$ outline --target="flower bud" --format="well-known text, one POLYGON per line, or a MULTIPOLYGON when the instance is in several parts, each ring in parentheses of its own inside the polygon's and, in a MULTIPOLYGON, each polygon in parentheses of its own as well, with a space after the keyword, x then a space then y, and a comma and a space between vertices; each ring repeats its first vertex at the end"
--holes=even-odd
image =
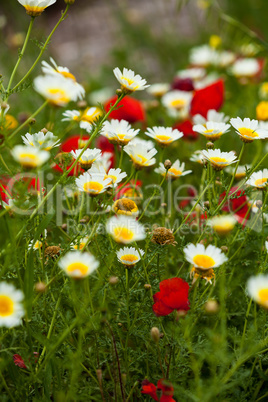
POLYGON ((214 144, 212 142, 208 142, 206 145, 206 148, 209 149, 214 149, 214 144))
POLYGON ((31 118, 28 124, 32 126, 33 125, 36 123, 36 119, 35 118, 31 118))
POLYGON ((156 343, 158 343, 160 338, 160 332, 158 328, 156 327, 152 327, 150 332, 152 340, 156 343))
POLYGON ((210 314, 212 314, 217 313, 219 309, 219 305, 217 301, 215 300, 209 300, 205 303, 204 307, 205 311, 210 314))
POLYGON ((168 158, 166 161, 165 159, 164 166, 166 170, 169 170, 171 168, 172 164, 170 160, 168 158))
POLYGON ((119 279, 119 278, 115 276, 111 276, 109 279, 109 283, 112 285, 114 285, 118 283, 119 279))
POLYGON ((5 102, 4 101, 1 105, 1 109, 3 109, 4 110, 9 108, 9 105, 5 102))
POLYGON ((39 293, 44 293, 46 290, 46 284, 43 282, 39 282, 35 284, 35 290, 39 293))
POLYGON ((102 381, 102 370, 101 369, 97 369, 96 372, 97 377, 100 384, 102 381))
POLYGON ((226 246, 222 246, 220 247, 223 252, 226 253, 228 252, 228 247, 226 246))
POLYGON ((61 228, 62 228, 63 231, 67 231, 67 225, 68 224, 64 223, 61 228))
POLYGON ((71 5, 74 4, 75 0, 64 0, 67 5, 71 5))
POLYGON ((204 204, 205 208, 208 209, 210 208, 210 204, 209 201, 205 201, 204 204))
POLYGON ((257 200, 256 203, 256 207, 260 210, 261 209, 263 204, 262 201, 263 200, 257 200))
POLYGON ((122 89, 118 89, 116 90, 116 94, 119 98, 120 95, 122 95, 122 89))
POLYGON ((87 102, 84 100, 80 100, 82 101, 78 101, 77 104, 78 108, 81 109, 86 109, 87 107, 87 102))
POLYGON ((147 290, 150 290, 151 289, 151 285, 149 284, 144 284, 144 288, 147 290))
POLYGON ((45 128, 44 128, 39 131, 43 132, 45 134, 49 131, 45 128))

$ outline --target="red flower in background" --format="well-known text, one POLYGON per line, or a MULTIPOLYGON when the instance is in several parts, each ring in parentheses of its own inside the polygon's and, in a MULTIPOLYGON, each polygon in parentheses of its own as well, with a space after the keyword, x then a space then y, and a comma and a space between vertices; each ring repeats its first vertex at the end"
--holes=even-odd
MULTIPOLYGON (((145 120, 145 111, 143 106, 141 102, 129 96, 125 96, 120 102, 117 110, 113 110, 108 117, 111 119, 125 120, 132 124, 139 121, 144 122, 145 120)), ((108 112, 112 104, 113 106, 117 99, 117 96, 115 96, 106 101, 105 105, 105 111, 108 112)))
POLYGON ((1 198, 4 202, 8 202, 9 198, 6 193, 9 193, 10 195, 10 192, 7 185, 10 179, 10 177, 6 176, 1 176, 0 185, 1 183, 0 190, 0 194, 1 198))
POLYGON ((193 82, 191 78, 181 78, 175 77, 172 84, 172 89, 176 90, 187 91, 194 91, 194 86, 193 82))
POLYGON ((135 199, 136 198, 142 198, 142 196, 140 190, 140 189, 142 185, 142 181, 138 180, 137 179, 136 184, 134 180, 130 180, 132 181, 126 185, 122 184, 121 183, 118 187, 118 191, 115 197, 115 199, 118 199, 123 197, 127 197, 135 199))
MULTIPOLYGON (((18 354, 14 354, 13 356, 13 360, 15 365, 21 368, 27 369, 27 366, 26 366, 24 361, 20 355, 18 354)), ((35 365, 36 364, 38 360, 39 354, 38 352, 34 352, 33 354, 35 358, 34 361, 35 365)))
MULTIPOLYGON (((237 191, 238 187, 237 188, 236 186, 231 188, 230 192, 229 192, 228 199, 224 204, 222 208, 222 210, 230 213, 234 213, 234 217, 236 218, 239 223, 245 225, 250 216, 248 204, 248 199, 244 191, 240 189, 240 190, 237 191), (233 195, 234 196, 235 194, 235 198, 229 198, 229 197, 233 195)), ((219 201, 219 205, 221 202, 224 198, 227 192, 223 192, 220 196, 219 201)))
POLYGON ((146 394, 152 397, 155 401, 164 402, 176 402, 173 398, 174 390, 173 386, 170 383, 163 379, 160 379, 157 384, 157 388, 153 383, 151 383, 147 380, 143 380, 142 383, 142 389, 141 393, 146 394), (160 394, 160 399, 158 398, 158 394, 160 394))
POLYGON ((206 118, 208 110, 212 109, 219 110, 223 103, 224 99, 224 83, 222 79, 221 79, 206 87, 196 91, 192 99, 190 112, 192 116, 196 114, 200 114, 206 118))
POLYGON ((183 140, 194 141, 198 139, 198 133, 193 131, 193 125, 191 121, 190 120, 186 120, 178 123, 172 127, 175 129, 177 129, 182 132, 183 132, 184 136, 182 138, 183 140))
POLYGON ((190 307, 188 298, 189 284, 181 278, 174 277, 176 278, 172 278, 164 280, 159 284, 160 291, 153 295, 154 301, 153 310, 156 316, 165 316, 169 314, 174 310, 179 310, 188 311, 190 307))

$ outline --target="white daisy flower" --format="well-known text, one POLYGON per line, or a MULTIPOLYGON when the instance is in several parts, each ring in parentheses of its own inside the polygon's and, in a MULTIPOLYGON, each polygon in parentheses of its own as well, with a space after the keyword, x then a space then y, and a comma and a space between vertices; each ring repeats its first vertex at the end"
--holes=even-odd
POLYGON ((259 275, 254 277, 250 277, 247 283, 247 289, 250 297, 256 302, 267 309, 268 307, 268 275, 259 275))
POLYGON ((233 163, 237 162, 237 158, 234 152, 233 151, 227 152, 223 152, 219 149, 215 149, 215 150, 210 149, 208 150, 204 150, 202 151, 204 158, 210 162, 212 166, 215 170, 221 170, 225 167, 233 163))
POLYGON ((36 251, 42 248, 42 246, 43 242, 38 240, 34 242, 34 240, 32 240, 29 242, 28 249, 29 250, 34 249, 32 250, 36 251))
POLYGON ((190 243, 184 249, 185 257, 187 261, 194 265, 194 267, 199 268, 204 270, 218 267, 229 259, 223 254, 221 249, 214 246, 210 244, 207 248, 202 244, 198 243, 197 245, 190 243))
POLYGON ((71 101, 76 101, 81 98, 81 94, 73 80, 64 78, 62 75, 58 74, 59 75, 51 75, 39 76, 34 79, 34 89, 47 100, 51 103, 58 106, 65 106, 71 101))
POLYGON ((188 110, 193 96, 191 92, 182 91, 178 90, 174 90, 165 94, 162 98, 162 102, 164 106, 170 110, 174 110, 175 112, 180 111, 183 109, 188 110))
POLYGON ((219 51, 221 52, 217 52, 217 54, 215 58, 214 59, 214 65, 218 66, 222 68, 225 68, 229 66, 234 63, 236 59, 236 55, 233 52, 229 51, 219 51))
POLYGON ((84 152, 80 158, 79 156, 82 152, 80 149, 73 151, 70 152, 74 159, 78 159, 79 157, 79 163, 83 169, 88 169, 92 166, 93 162, 100 158, 102 154, 101 150, 100 150, 96 148, 93 149, 87 148, 84 152))
POLYGON ((247 180, 246 184, 250 185, 259 189, 262 189, 268 186, 268 169, 264 169, 257 172, 252 173, 251 177, 247 180))
POLYGON ((121 216, 115 216, 111 218, 107 221, 106 228, 107 233, 111 235, 114 240, 119 243, 126 244, 136 241, 145 239, 146 235, 144 227, 137 221, 131 217, 124 216, 120 215, 121 216))
POLYGON ((100 133, 100 134, 106 137, 110 142, 114 144, 118 144, 122 146, 126 145, 138 134, 140 130, 138 129, 136 130, 132 129, 130 124, 125 120, 120 120, 112 119, 110 122, 106 120, 100 133))
POLYGON ((268 252, 268 241, 265 242, 266 251, 268 252))
POLYGON ((234 62, 230 69, 230 73, 238 78, 245 77, 252 77, 256 75, 260 70, 260 66, 257 59, 253 58, 245 58, 243 59, 239 59, 234 62))
POLYGON ((133 247, 125 247, 116 252, 119 263, 120 262, 127 267, 129 267, 133 266, 140 261, 141 257, 139 257, 144 255, 144 251, 140 249, 139 252, 133 247))
POLYGON ((105 179, 110 179, 110 186, 114 186, 114 187, 121 182, 123 178, 127 177, 127 173, 126 172, 122 172, 120 168, 114 169, 115 168, 111 168, 105 176, 105 179))
POLYGON ((56 136, 54 136, 52 132, 48 131, 45 135, 42 131, 38 131, 40 132, 34 134, 26 133, 26 135, 21 137, 25 145, 40 148, 45 150, 48 151, 51 149, 60 145, 60 140, 58 140, 56 136))
POLYGON ((11 209, 15 206, 14 201, 14 199, 11 198, 6 201, 8 202, 6 202, 2 200, 0 200, 1 202, 1 204, 5 210, 10 211, 8 210, 13 210, 11 209))
POLYGON ((113 70, 113 71, 116 78, 121 85, 122 89, 128 91, 126 92, 131 92, 143 90, 149 87, 150 86, 145 84, 148 82, 139 75, 135 75, 134 71, 131 70, 126 68, 123 69, 123 73, 118 67, 113 70))
POLYGON ((193 126, 193 131, 197 132, 205 136, 206 139, 210 141, 215 141, 221 137, 224 134, 229 131, 230 127, 231 127, 230 124, 220 123, 215 122, 211 121, 207 121, 205 125, 198 124, 193 126))
POLYGON ((157 168, 154 170, 155 172, 161 174, 159 175, 165 176, 166 175, 167 179, 176 179, 182 176, 184 176, 191 173, 192 171, 193 170, 189 170, 185 171, 185 165, 184 161, 181 165, 179 160, 176 160, 172 165, 170 169, 167 171, 163 163, 160 163, 159 168, 157 168), (167 172, 167 176, 166 173, 166 171, 167 172))
POLYGON ((207 224, 212 227, 214 231, 220 235, 225 235, 229 233, 234 227, 237 221, 232 215, 225 215, 221 216, 216 216, 208 220, 207 224))
POLYGON ((110 152, 103 152, 101 158, 98 159, 94 161, 94 162, 91 169, 94 167, 94 168, 99 169, 99 170, 103 168, 105 172, 106 173, 107 173, 110 167, 112 162, 111 161, 111 157, 114 155, 110 152))
POLYGON ((209 65, 213 64, 215 59, 215 55, 218 53, 215 50, 208 45, 200 45, 202 46, 194 47, 190 50, 190 54, 189 58, 190 64, 197 66, 206 67, 209 65))
POLYGON ((259 127, 259 122, 256 120, 252 120, 248 118, 244 118, 243 120, 239 117, 235 118, 232 118, 230 121, 231 125, 235 128, 237 133, 240 137, 241 140, 245 142, 251 142, 257 139, 264 139, 268 138, 268 130, 263 129, 259 127))
POLYGON ((79 95, 79 99, 83 99, 85 95, 85 90, 81 85, 76 82, 76 80, 75 76, 71 73, 67 67, 62 67, 57 65, 55 61, 51 58, 50 57, 50 61, 52 65, 52 66, 45 61, 42 61, 42 72, 45 74, 50 75, 54 75, 58 76, 59 75, 64 77, 64 78, 72 80, 74 82, 77 92, 79 95))
MULTIPOLYGON (((248 170, 252 167, 249 165, 239 165, 235 174, 235 179, 239 180, 245 177, 246 175, 247 170, 248 170)), ((232 175, 234 174, 235 170, 235 168, 230 166, 231 167, 226 168, 226 172, 232 175)))
POLYGON ((144 134, 152 138, 158 142, 160 146, 167 146, 173 142, 183 137, 183 133, 176 129, 172 129, 171 127, 160 127, 155 126, 151 128, 147 128, 147 130, 144 134))
POLYGON ((162 97, 162 96, 168 92, 170 88, 170 84, 166 83, 155 83, 157 84, 152 84, 147 90, 148 93, 158 98, 162 97))
POLYGON ((205 156, 204 158, 202 151, 200 150, 195 151, 192 155, 191 154, 190 161, 194 162, 198 162, 198 163, 203 165, 203 164, 205 160, 205 156))
POLYGON ((150 150, 143 148, 141 144, 134 144, 130 143, 124 147, 124 151, 130 156, 136 169, 139 169, 143 167, 147 167, 152 165, 156 163, 156 159, 152 157, 157 153, 157 150, 154 148, 150 150))
POLYGON ((50 155, 47 151, 32 147, 33 146, 16 145, 11 151, 11 153, 14 159, 20 163, 23 167, 30 168, 34 168, 38 167, 42 165, 49 159, 50 155))
POLYGON ((21 290, 17 290, 14 286, 5 282, 1 282, 0 285, 0 327, 5 327, 10 328, 22 324, 21 320, 25 313, 22 303, 24 298, 24 296, 21 290))
POLYGON ((106 191, 110 185, 111 180, 110 179, 106 179, 104 174, 93 173, 91 174, 87 172, 86 172, 82 175, 81 175, 77 178, 76 178, 75 182, 79 190, 79 191, 83 191, 87 193, 92 196, 96 196, 106 191))
POLYGON ((205 77, 206 73, 206 71, 204 68, 200 68, 196 67, 197 68, 187 68, 189 69, 180 70, 176 73, 176 77, 180 78, 181 79, 186 79, 186 78, 190 79, 194 81, 197 81, 205 77))
POLYGON ((24 6, 25 9, 27 13, 28 14, 35 17, 40 15, 47 7, 55 3, 57 1, 55 0, 18 0, 19 3, 24 6))
POLYGON ((154 144, 153 141, 149 140, 145 140, 138 137, 135 137, 132 141, 131 139, 131 144, 137 146, 135 145, 139 145, 146 149, 148 151, 154 148, 154 144))
POLYGON ((63 117, 62 121, 73 121, 80 122, 80 129, 81 127, 82 129, 81 124, 82 122, 91 124, 95 121, 102 115, 102 112, 100 108, 96 107, 89 107, 82 111, 74 110, 68 110, 63 113, 64 119, 63 117))
POLYGON ((76 250, 78 251, 71 251, 66 254, 59 260, 58 264, 61 269, 69 276, 75 278, 84 278, 88 276, 98 268, 99 263, 92 254, 87 252, 83 252, 76 250))
POLYGON ((89 237, 90 236, 86 236, 82 238, 79 238, 81 239, 75 241, 70 244, 70 248, 74 250, 82 250, 84 248, 88 241, 89 237))
POLYGON ((193 117, 193 121, 195 124, 196 125, 206 125, 207 122, 224 123, 225 123, 229 120, 229 116, 227 116, 222 112, 218 112, 214 109, 210 109, 207 113, 207 118, 204 118, 202 115, 198 114, 194 115, 193 117))

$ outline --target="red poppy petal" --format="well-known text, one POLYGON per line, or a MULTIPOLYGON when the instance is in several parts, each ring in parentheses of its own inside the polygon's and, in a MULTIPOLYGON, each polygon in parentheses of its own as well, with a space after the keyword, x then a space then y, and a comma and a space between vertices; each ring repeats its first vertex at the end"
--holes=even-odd
MULTIPOLYGON (((112 111, 109 116, 110 119, 116 119, 120 120, 124 119, 130 123, 134 123, 138 121, 145 121, 145 111, 141 102, 129 96, 125 96, 120 102, 118 106, 120 107, 116 110, 112 111)), ((118 100, 116 95, 105 102, 105 109, 107 113, 110 109, 110 107, 118 100)))
POLYGON ((173 312, 173 308, 168 307, 164 302, 163 304, 161 292, 159 292, 157 293, 153 295, 154 301, 155 302, 153 306, 152 307, 154 312, 156 316, 165 316, 173 312))
POLYGON ((18 354, 14 354, 13 356, 13 360, 15 365, 21 368, 27 369, 27 367, 24 362, 24 361, 20 355, 18 354))
POLYGON ((156 386, 148 381, 149 380, 143 380, 142 383, 142 389, 141 393, 149 395, 155 400, 158 401, 158 398, 156 392, 156 386))
POLYGON ((222 79, 221 79, 206 87, 196 91, 193 97, 191 104, 191 108, 190 112, 193 117, 196 114, 200 114, 206 118, 208 110, 212 109, 219 110, 223 103, 224 99, 224 83, 222 79))

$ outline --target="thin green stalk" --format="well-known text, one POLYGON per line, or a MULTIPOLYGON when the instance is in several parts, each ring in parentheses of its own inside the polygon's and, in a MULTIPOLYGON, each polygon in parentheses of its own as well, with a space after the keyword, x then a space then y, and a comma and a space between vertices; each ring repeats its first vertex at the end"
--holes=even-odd
POLYGON ((38 114, 43 110, 48 103, 50 101, 46 100, 29 118, 21 125, 14 131, 8 136, 8 141, 9 141, 22 129, 38 114))
POLYGON ((229 195, 230 190, 232 187, 235 177, 239 164, 239 163, 241 160, 245 148, 245 144, 243 141, 243 143, 235 168, 233 175, 227 190, 225 196, 214 212, 213 215, 216 215, 217 213, 222 207, 226 201, 229 195))
POLYGON ((120 155, 119 166, 117 166, 121 169, 123 158, 123 152, 124 154, 123 146, 121 146, 120 155))
POLYGON ((8 100, 9 94, 10 89, 15 75, 20 63, 22 58, 24 54, 29 40, 33 25, 35 19, 36 18, 32 16, 24 42, 22 49, 20 53, 16 64, 12 72, 7 88, 6 92, 7 94, 5 100, 6 101, 8 100))
POLYGON ((43 54, 46 49, 46 48, 50 41, 52 36, 62 21, 64 20, 70 6, 68 3, 65 10, 62 14, 61 17, 47 38, 43 46, 42 47, 40 52, 38 56, 32 66, 24 76, 19 82, 12 90, 12 92, 16 90, 27 78, 31 73, 39 61, 43 54))
POLYGON ((209 187, 213 179, 214 178, 212 178, 203 191, 200 195, 196 202, 190 211, 180 225, 173 234, 175 235, 180 229, 182 226, 188 219, 192 213, 195 209, 198 204, 209 187))

